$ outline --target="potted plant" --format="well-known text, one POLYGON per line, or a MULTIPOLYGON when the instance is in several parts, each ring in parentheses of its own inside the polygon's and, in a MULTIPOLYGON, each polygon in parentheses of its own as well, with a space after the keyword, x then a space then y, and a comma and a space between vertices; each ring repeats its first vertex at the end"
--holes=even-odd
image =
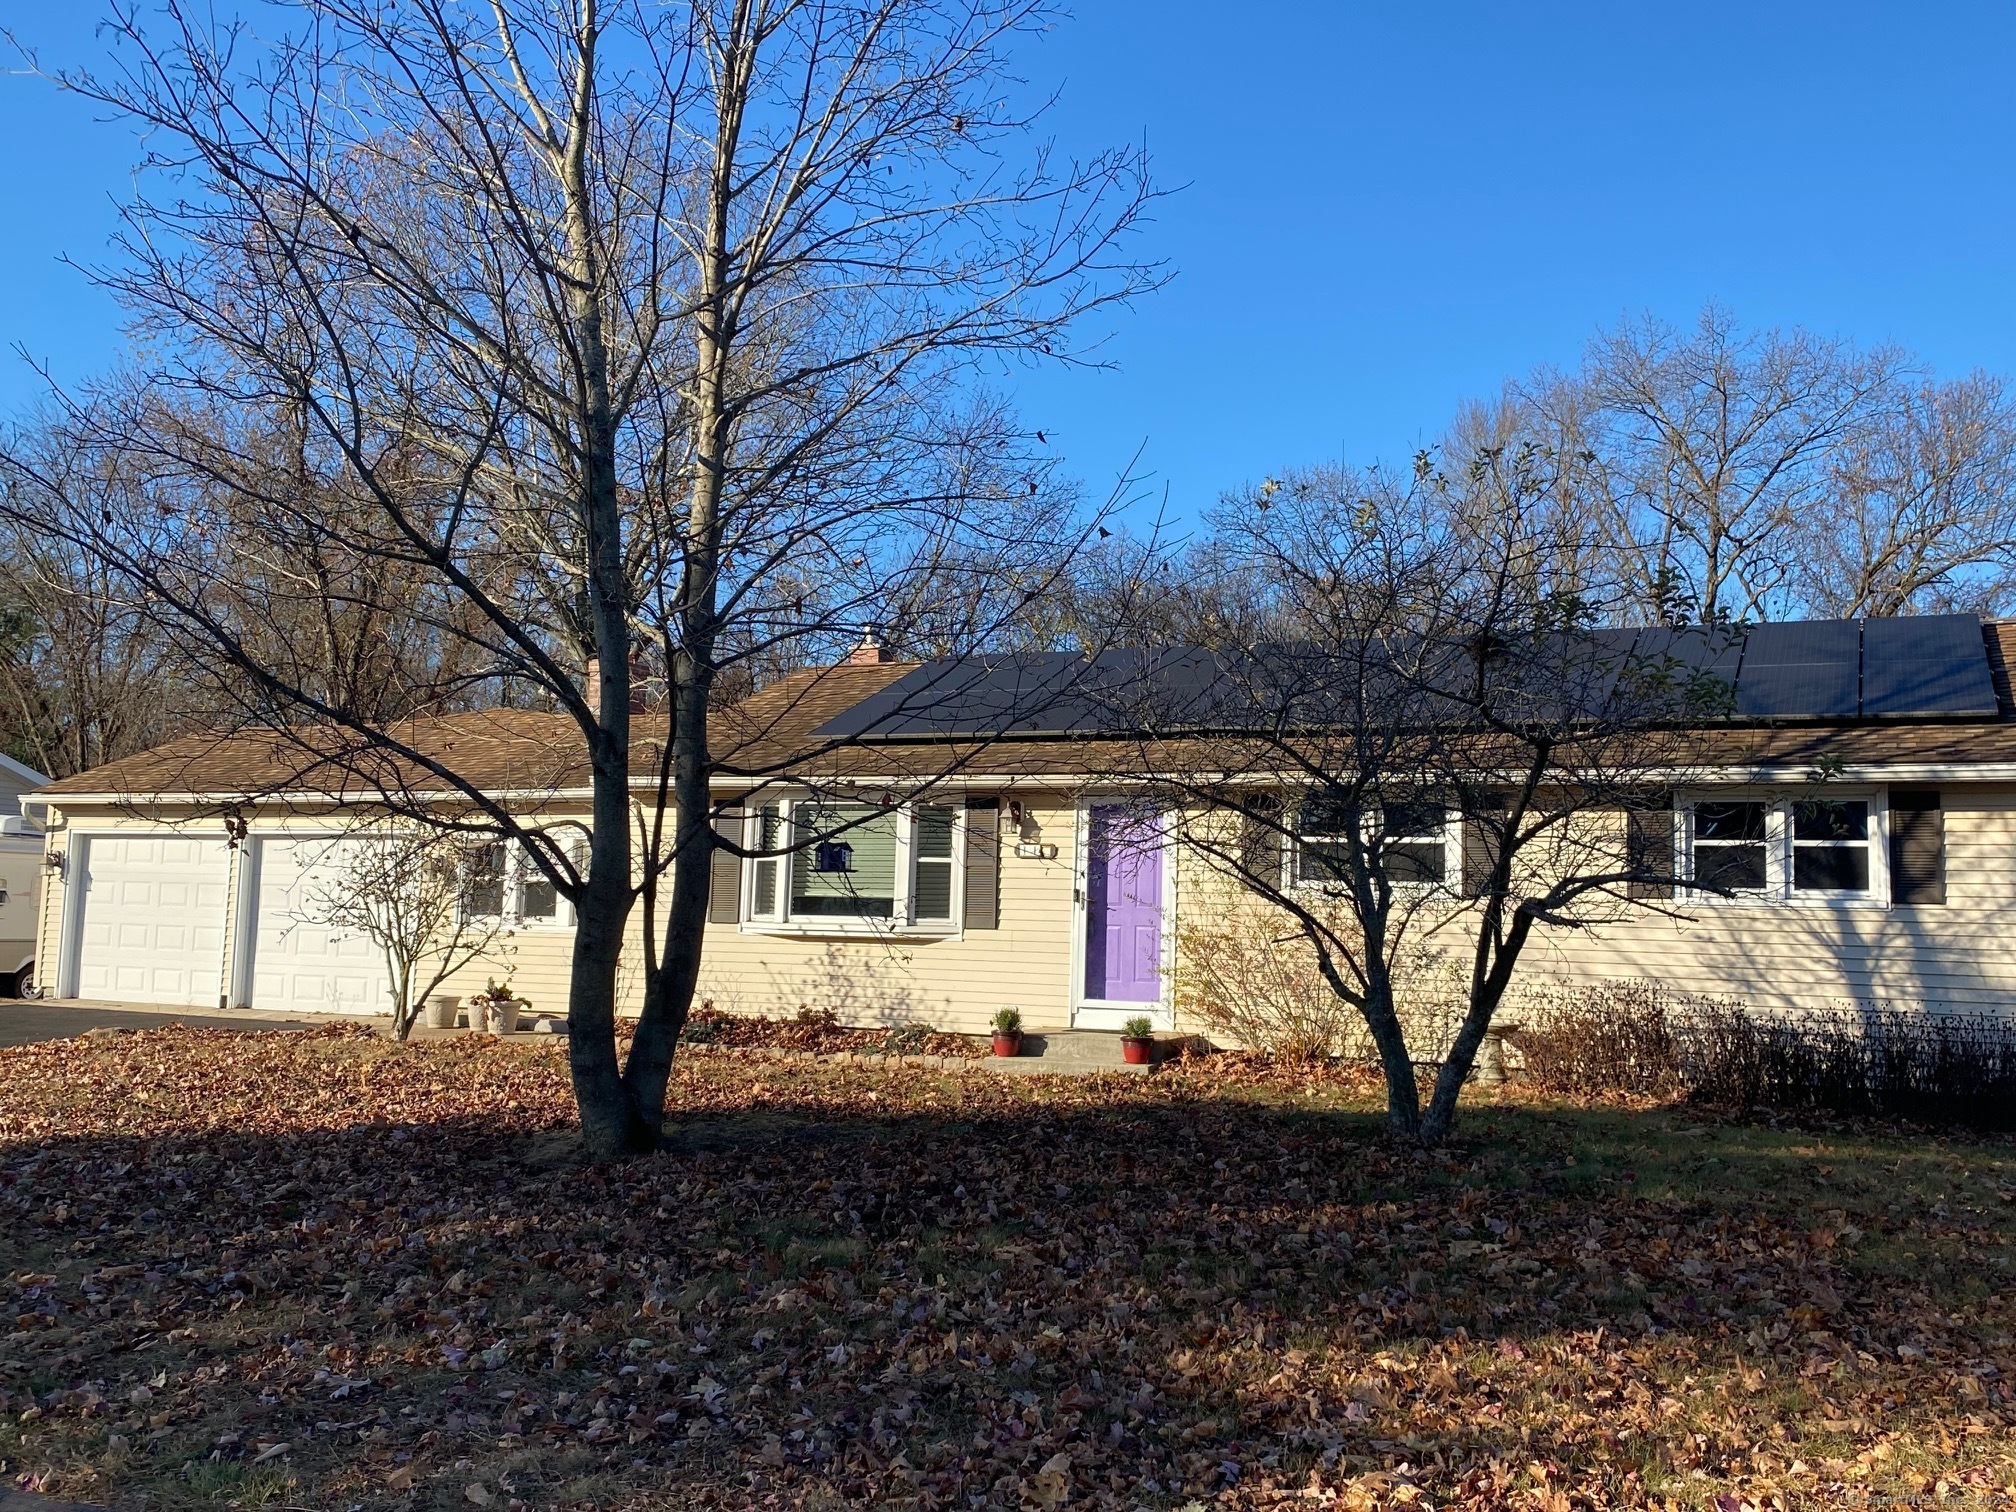
POLYGON ((993 1018, 992 1053, 999 1057, 1015 1057, 1020 1055, 1023 1034, 1019 1010, 1013 1007, 1002 1007, 993 1018))
POLYGON ((516 1033, 519 1015, 530 1007, 529 1001, 515 996, 509 980, 500 983, 491 978, 482 992, 472 995, 468 1001, 471 1030, 499 1035, 516 1033))
POLYGON ((1125 1063, 1139 1065, 1152 1064, 1154 1050, 1153 1025, 1151 1019, 1145 1016, 1136 1016, 1125 1021, 1122 1031, 1121 1046, 1125 1063))

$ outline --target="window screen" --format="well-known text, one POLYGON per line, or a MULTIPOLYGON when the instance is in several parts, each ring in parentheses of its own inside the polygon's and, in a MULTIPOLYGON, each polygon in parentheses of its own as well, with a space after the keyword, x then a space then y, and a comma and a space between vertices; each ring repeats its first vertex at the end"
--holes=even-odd
POLYGON ((463 908, 466 916, 493 919, 503 914, 508 858, 506 846, 501 842, 474 846, 468 854, 463 889, 463 908))
POLYGON ((943 921, 952 918, 953 810, 943 806, 921 806, 915 813, 914 912, 918 920, 943 921))
MULTIPOLYGON (((780 859, 773 856, 753 861, 753 884, 752 915, 757 918, 773 918, 777 911, 780 859)), ((761 808, 758 812, 755 847, 766 850, 778 848, 781 839, 782 823, 779 808, 773 805, 761 808)))
POLYGON ((1446 879, 1447 849, 1445 842, 1446 811, 1439 805, 1412 804, 1387 808, 1382 817, 1383 850, 1386 873, 1391 882, 1437 884, 1446 879))

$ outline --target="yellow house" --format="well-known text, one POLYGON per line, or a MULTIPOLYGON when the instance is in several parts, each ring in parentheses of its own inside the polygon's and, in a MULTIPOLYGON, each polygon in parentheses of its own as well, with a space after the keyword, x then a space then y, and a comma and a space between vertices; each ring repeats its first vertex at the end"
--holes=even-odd
MULTIPOLYGON (((1181 1031, 1173 997, 1179 924, 1227 907, 1222 878, 1181 848, 1143 842, 1126 806, 1129 754, 1110 741, 933 705, 941 668, 867 659, 793 674, 722 716, 714 737, 722 818, 748 845, 791 853, 749 862, 717 851, 699 995, 724 1010, 775 1015, 827 1008, 848 1023, 982 1031, 999 1007, 1018 1007, 1028 1029, 1113 1028, 1136 1014, 1181 1031)), ((1683 991, 1735 995, 1767 1008, 1871 1001, 2003 1013, 2016 1005, 2016 963, 2002 943, 2016 917, 2016 711, 2006 670, 2016 625, 1948 615, 1919 621, 1830 622, 1792 637, 1759 626, 1731 666, 1738 687, 1821 708, 1744 712, 1697 740, 1687 766, 1670 774, 1675 875, 1737 878, 1730 897, 1681 890, 1658 910, 1624 910, 1598 927, 1540 935, 1520 967, 1526 979, 1655 979, 1683 991), (1794 810, 1818 767, 1827 770, 1828 834, 1806 834, 1794 810), (1811 646, 1852 646, 1852 662, 1786 660, 1811 646)), ((38 950, 43 987, 58 997, 287 1011, 382 1012, 386 970, 367 941, 318 925, 307 905, 319 872, 373 810, 373 781, 310 743, 254 731, 194 738, 43 788, 30 801, 48 826, 38 950)), ((561 820, 585 815, 588 795, 573 724, 561 715, 509 709, 416 722, 408 737, 517 810, 561 820)), ((507 931, 456 985, 507 974, 538 1011, 563 1012, 573 932, 567 905, 532 868, 501 845, 471 905, 494 911, 507 931)), ((1464 857, 1459 819, 1425 819, 1416 849, 1424 883, 1456 889, 1464 857)), ((1321 836, 1294 839, 1280 859, 1291 884, 1321 836)))

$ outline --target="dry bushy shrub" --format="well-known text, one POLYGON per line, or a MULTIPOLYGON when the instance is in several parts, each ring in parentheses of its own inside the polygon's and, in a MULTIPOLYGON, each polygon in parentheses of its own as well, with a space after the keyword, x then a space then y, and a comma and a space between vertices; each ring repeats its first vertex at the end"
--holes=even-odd
POLYGON ((1500 1014, 1529 1081, 1545 1090, 1569 1094, 1683 1094, 1695 1101, 1746 1111, 1778 1109, 1880 1116, 1998 1130, 2016 1128, 2016 1028, 1998 1018, 1868 1006, 1763 1013, 1736 999, 1685 995, 1648 981, 1618 981, 1587 986, 1531 989, 1500 1014))
MULTIPOLYGON (((1175 997, 1178 1010, 1198 1022, 1212 1040, 1291 1060, 1376 1060, 1376 1051, 1360 1014, 1337 996, 1321 974, 1313 948, 1285 916, 1249 906, 1203 922, 1185 922, 1178 927, 1175 997)), ((1434 1061, 1452 1038, 1461 1016, 1461 989, 1451 976, 1443 951, 1420 946, 1395 965, 1401 1018, 1418 1061, 1434 1061)))
POLYGON ((738 1048, 764 1048, 802 1051, 976 1056, 986 1053, 972 1037, 938 1030, 927 1024, 900 1025, 889 1029, 844 1026, 833 1011, 802 1008, 794 1018, 778 1019, 719 1011, 710 1000, 701 1004, 689 1017, 683 1036, 689 1043, 738 1048))
POLYGON ((1871 1006, 1776 1016, 1726 1010, 1692 1016, 1680 1033, 1683 1068, 1690 1094, 1696 1099, 1744 1110, 1771 1108, 1891 1117, 2001 1131, 2016 1128, 2016 1028, 1993 1016, 1959 1015, 1871 1006))
POLYGON ((1575 1095, 1622 1093, 1665 1095, 1682 1090, 1684 1083, 1677 1025, 1697 1015, 1741 1008, 1736 1002, 1682 996, 1650 981, 1614 981, 1581 986, 1530 989, 1501 1006, 1498 1021, 1522 1062, 1525 1078, 1544 1090, 1575 1095))

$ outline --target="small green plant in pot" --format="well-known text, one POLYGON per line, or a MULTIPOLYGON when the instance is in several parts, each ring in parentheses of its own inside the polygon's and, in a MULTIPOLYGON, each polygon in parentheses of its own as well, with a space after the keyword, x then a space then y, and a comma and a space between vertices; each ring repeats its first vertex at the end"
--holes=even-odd
POLYGON ((1125 1064, 1152 1064, 1154 1047, 1154 1030, 1152 1020, 1145 1016, 1136 1016, 1125 1021, 1122 1031, 1121 1045, 1125 1064))
POLYGON ((516 995, 508 978, 501 983, 493 978, 488 980, 484 990, 471 996, 468 1001, 470 1029, 475 1032, 485 1032, 495 1035, 516 1033, 520 1015, 530 1007, 530 1002, 516 995))
POLYGON ((1004 1007, 995 1014, 993 1022, 992 1045, 993 1054, 1002 1057, 1019 1057, 1023 1035, 1020 1011, 1013 1007, 1004 1007))

